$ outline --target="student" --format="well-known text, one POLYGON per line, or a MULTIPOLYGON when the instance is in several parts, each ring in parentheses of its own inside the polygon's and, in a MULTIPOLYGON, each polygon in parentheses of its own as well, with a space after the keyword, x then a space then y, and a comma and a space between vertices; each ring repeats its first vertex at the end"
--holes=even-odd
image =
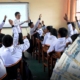
POLYGON ((42 43, 44 46, 46 41, 50 36, 50 34, 52 27, 51 26, 47 26, 45 32, 46 30, 46 33, 44 37, 44 39, 42 43))
MULTIPOLYGON (((58 40, 57 40, 54 42, 52 44, 48 50, 47 52, 48 54, 52 52, 53 51, 57 52, 61 52, 64 51, 64 50, 66 46, 66 37, 68 33, 67 29, 65 28, 59 28, 58 33, 58 40)), ((60 55, 55 55, 58 56, 60 55)))
POLYGON ((0 25, 0 32, 1 34, 1 30, 6 20, 7 17, 6 14, 3 21, 0 25))
POLYGON ((41 23, 39 23, 38 28, 39 29, 35 31, 38 32, 41 38, 43 34, 43 31, 41 27, 41 23))
POLYGON ((11 24, 14 36, 13 35, 13 39, 10 35, 5 35, 3 39, 3 45, 5 46, 5 50, 4 48, 3 52, 0 53, 2 55, 0 55, 3 59, 4 60, 4 64, 6 67, 9 79, 12 79, 10 78, 15 79, 17 78, 17 68, 21 67, 20 66, 20 62, 22 58, 22 52, 24 52, 28 49, 30 45, 28 39, 25 37, 23 37, 23 42, 22 44, 22 40, 20 40, 18 41, 19 36, 20 37, 18 33, 17 28, 13 25, 13 21, 11 20, 9 20, 10 25, 11 24), (19 44, 20 42, 20 46, 19 44))
POLYGON ((50 37, 46 40, 45 45, 47 46, 51 46, 51 44, 57 40, 57 30, 53 28, 52 28, 50 33, 50 37))
POLYGON ((8 80, 8 78, 5 66, 4 66, 2 58, 0 56, 0 80, 8 80))
POLYGON ((43 31, 47 28, 46 27, 44 23, 44 21, 42 21, 42 29, 43 31))
POLYGON ((75 23, 74 22, 70 22, 68 21, 68 17, 66 13, 64 19, 67 23, 69 31, 69 36, 68 34, 69 37, 75 34, 78 34, 78 32, 75 26, 75 23))
POLYGON ((20 12, 17 12, 15 13, 15 18, 17 18, 14 20, 14 25, 18 26, 17 28, 17 30, 21 30, 21 25, 29 21, 23 21, 23 22, 20 22, 21 15, 20 12), (18 25, 19 25, 19 26, 18 25), (20 28, 19 28, 20 27, 20 28))
POLYGON ((31 36, 34 35, 35 31, 38 27, 39 23, 41 19, 41 15, 40 13, 39 18, 36 24, 34 26, 33 21, 32 23, 30 18, 29 17, 30 23, 28 24, 30 27, 30 32, 31 36))

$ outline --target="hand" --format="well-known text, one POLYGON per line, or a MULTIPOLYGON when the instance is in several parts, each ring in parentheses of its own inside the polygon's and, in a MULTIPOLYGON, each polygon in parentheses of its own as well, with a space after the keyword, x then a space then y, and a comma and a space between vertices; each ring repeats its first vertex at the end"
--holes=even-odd
POLYGON ((4 21, 5 21, 7 17, 5 14, 4 21))
POLYGON ((75 16, 75 20, 77 21, 77 16, 75 16))
POLYGON ((24 35, 23 39, 27 39, 26 35, 25 37, 24 35))
POLYGON ((9 18, 9 22, 12 26, 13 25, 13 21, 10 19, 9 18))
POLYGON ((42 15, 40 13, 39 17, 41 20, 42 15))
POLYGON ((64 20, 68 21, 68 17, 66 13, 64 19, 64 20))
POLYGON ((30 20, 31 20, 29 16, 28 18, 30 20))
POLYGON ((26 23, 30 22, 27 20, 28 21, 23 21, 26 23))

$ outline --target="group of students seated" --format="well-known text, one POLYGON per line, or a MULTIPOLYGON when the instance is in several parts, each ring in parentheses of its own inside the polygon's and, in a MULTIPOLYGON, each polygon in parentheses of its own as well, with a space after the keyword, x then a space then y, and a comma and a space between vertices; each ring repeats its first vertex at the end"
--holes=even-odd
MULTIPOLYGON (((42 16, 41 15, 40 13, 39 18, 36 24, 34 26, 34 24, 29 17, 29 21, 27 21, 29 26, 30 26, 30 31, 31 39, 28 39, 25 35, 23 38, 22 32, 20 28, 20 24, 16 25, 14 24, 12 20, 9 20, 9 22, 12 28, 13 33, 13 37, 10 35, 6 35, 1 33, 1 30, 6 20, 6 15, 1 25, 0 26, 0 48, 1 46, 0 51, 0 80, 9 80, 14 79, 16 80, 17 78, 17 69, 20 68, 21 60, 23 60, 22 55, 25 51, 27 51, 31 53, 33 52, 33 46, 32 44, 33 40, 33 36, 41 40, 41 45, 44 46, 44 45, 49 47, 48 52, 47 50, 47 55, 48 55, 53 51, 59 52, 64 51, 66 46, 67 46, 68 42, 69 43, 73 44, 71 43, 75 40, 75 36, 76 37, 79 35, 74 22, 70 22, 68 21, 68 17, 65 13, 64 21, 65 20, 68 26, 68 30, 64 27, 59 28, 59 30, 57 30, 51 26, 47 26, 47 28, 44 24, 44 22, 43 20, 41 25, 40 21, 42 16), (43 36, 44 34, 44 38, 43 36)), ((33 78, 31 72, 28 67, 26 62, 24 60, 23 63, 23 76, 24 80, 33 80, 33 78)), ((80 28, 80 24, 78 20, 77 21, 77 17, 75 18, 79 28, 80 28)), ((21 13, 16 13, 19 14, 21 13)), ((57 54, 56 56, 58 56, 57 54)))

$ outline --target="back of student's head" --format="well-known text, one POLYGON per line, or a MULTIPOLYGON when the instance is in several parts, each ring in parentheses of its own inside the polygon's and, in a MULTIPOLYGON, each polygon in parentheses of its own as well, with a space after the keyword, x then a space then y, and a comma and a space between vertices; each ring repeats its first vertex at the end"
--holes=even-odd
POLYGON ((6 35, 1 33, 0 33, 0 43, 2 43, 2 38, 6 35))
POLYGON ((15 12, 15 16, 16 16, 21 13, 19 12, 15 12))
POLYGON ((71 23, 74 28, 76 28, 75 24, 76 23, 72 22, 71 23))
POLYGON ((58 35, 57 30, 54 28, 52 28, 51 31, 51 35, 53 35, 57 37, 58 35))
POLYGON ((52 26, 47 26, 46 28, 48 32, 51 32, 52 26))
POLYGON ((5 47, 9 47, 13 44, 13 40, 12 36, 8 35, 5 35, 2 40, 2 42, 5 47))
POLYGON ((74 42, 79 35, 80 34, 75 34, 71 36, 72 41, 74 42))
POLYGON ((60 37, 66 37, 68 34, 68 30, 65 28, 59 28, 58 34, 59 32, 60 37))

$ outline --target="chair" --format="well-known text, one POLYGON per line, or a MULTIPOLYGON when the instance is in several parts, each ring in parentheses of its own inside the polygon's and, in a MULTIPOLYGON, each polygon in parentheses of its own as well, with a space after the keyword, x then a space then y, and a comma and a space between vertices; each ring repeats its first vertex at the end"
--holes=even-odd
POLYGON ((21 60, 20 68, 20 72, 23 79, 23 60, 21 60))
POLYGON ((45 73, 45 67, 49 68, 48 69, 48 76, 50 76, 50 63, 51 65, 50 55, 47 55, 47 49, 48 51, 49 47, 45 46, 43 47, 42 48, 42 53, 43 65, 43 70, 45 73), (45 62, 47 59, 47 65, 45 62), (47 56, 45 58, 45 53, 47 56))
POLYGON ((60 58, 63 52, 63 51, 59 52, 55 52, 54 55, 51 55, 51 72, 53 72, 53 69, 55 65, 57 59, 60 58))
POLYGON ((34 36, 33 37, 33 58, 35 58, 36 51, 35 53, 36 49, 36 47, 35 43, 36 45, 36 40, 34 36))
POLYGON ((40 59, 42 59, 41 55, 42 51, 41 46, 42 48, 41 43, 41 42, 37 37, 36 40, 36 59, 38 54, 38 61, 40 64, 40 59))

